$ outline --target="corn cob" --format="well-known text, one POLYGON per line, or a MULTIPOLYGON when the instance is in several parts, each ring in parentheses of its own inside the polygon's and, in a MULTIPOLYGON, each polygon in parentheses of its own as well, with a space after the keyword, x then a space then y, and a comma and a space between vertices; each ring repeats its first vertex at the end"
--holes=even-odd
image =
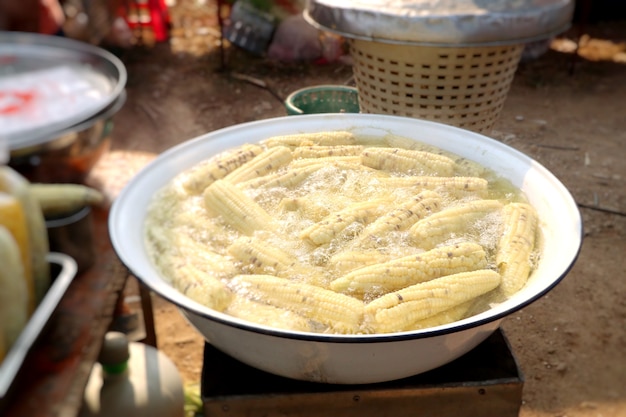
POLYGON ((16 171, 7 166, 0 166, 0 190, 12 195, 18 199, 24 211, 28 227, 28 231, 30 252, 30 259, 34 292, 34 305, 38 305, 48 291, 51 282, 50 267, 46 257, 49 251, 49 247, 48 234, 43 213, 40 204, 33 196, 30 191, 30 185, 29 181, 16 171))
POLYGON ((9 230, 0 224, 0 325, 1 323, 0 331, 4 340, 5 350, 9 351, 26 325, 30 316, 28 305, 29 294, 24 273, 24 266, 21 260, 20 249, 18 244, 9 230))
POLYGON ((250 235, 256 230, 266 230, 274 226, 274 219, 259 205, 240 190, 222 179, 215 182, 205 189, 203 194, 204 198, 204 204, 208 211, 216 215, 220 215, 225 222, 237 230, 244 234, 250 235))
POLYGON ((240 237, 233 242, 227 249, 228 253, 243 264, 243 270, 247 273, 258 273, 278 275, 293 268, 295 261, 291 255, 256 238, 244 237, 240 237))
POLYGON ((327 146, 310 145, 312 146, 301 146, 294 149, 293 153, 294 159, 307 158, 318 158, 344 156, 359 156, 363 149, 362 145, 327 146))
POLYGON ((311 321, 291 311, 260 302, 255 301, 244 297, 236 295, 224 312, 234 317, 274 328, 296 331, 311 332, 313 328, 311 321))
POLYGON ((497 268, 502 276, 501 290, 507 298, 521 289, 525 284, 529 276, 532 264, 532 255, 535 244, 538 222, 538 218, 535 210, 531 205, 523 203, 510 203, 502 208, 503 222, 503 230, 497 246, 496 259, 497 268))
POLYGON ((318 222, 328 216, 334 211, 332 203, 336 203, 336 201, 330 202, 321 198, 317 198, 317 195, 313 194, 313 195, 291 198, 286 198, 282 199, 279 205, 279 209, 287 211, 298 212, 298 215, 304 219, 307 219, 314 222, 318 222))
POLYGON ((179 278, 178 283, 185 283, 180 288, 181 292, 197 302, 212 309, 219 311, 223 311, 228 305, 232 297, 230 289, 218 278, 190 264, 180 266, 177 270, 179 278))
POLYGON ((193 265, 203 270, 211 271, 212 274, 219 277, 229 277, 235 275, 238 271, 232 260, 227 256, 218 253, 214 251, 206 244, 195 240, 187 234, 177 234, 173 240, 174 244, 172 250, 188 263, 193 265))
POLYGON ((278 146, 267 150, 258 155, 251 160, 245 163, 224 177, 223 179, 233 184, 239 183, 245 181, 265 175, 287 165, 292 159, 292 152, 288 147, 278 146))
POLYGON ((359 163, 349 163, 346 161, 338 161, 332 164, 337 170, 354 171, 361 173, 365 173, 374 174, 374 177, 378 178, 382 178, 390 175, 389 173, 370 167, 363 165, 360 160, 359 163))
POLYGON ((417 284, 383 296, 374 300, 365 306, 366 320, 370 320, 368 324, 377 332, 386 333, 408 328, 417 322, 452 308, 489 292, 498 287, 501 281, 500 275, 492 270, 484 269, 450 275, 417 284))
POLYGON ((463 303, 442 312, 418 321, 403 329, 397 329, 398 331, 411 330, 417 330, 429 328, 455 322, 467 317, 470 310, 476 301, 471 300, 470 301, 463 303))
POLYGON ((414 140, 403 137, 396 136, 392 135, 386 135, 386 142, 389 147, 394 147, 410 149, 444 156, 448 157, 451 159, 455 160, 459 158, 459 156, 451 152, 445 150, 437 146, 414 140))
POLYGON ((203 271, 211 271, 211 275, 217 279, 228 278, 236 275, 239 271, 230 257, 222 255, 211 250, 208 246, 194 240, 185 234, 173 232, 170 227, 163 225, 151 225, 147 230, 147 236, 146 249, 150 258, 166 279, 176 288, 184 288, 186 284, 183 280, 192 274, 180 274, 179 269, 184 265, 189 265, 203 271))
POLYGON ((474 161, 465 158, 459 157, 454 158, 455 164, 455 175, 462 177, 482 177, 486 172, 486 168, 480 164, 474 161))
POLYGON ((414 187, 438 191, 455 192, 453 191, 476 192, 480 195, 486 193, 488 186, 488 181, 482 178, 476 177, 444 177, 422 176, 402 176, 400 177, 391 177, 381 178, 380 180, 385 187, 414 187))
POLYGON ((355 223, 362 224, 366 224, 379 216, 384 204, 385 200, 377 199, 371 201, 361 202, 352 204, 345 208, 326 217, 321 221, 307 228, 301 232, 300 238, 311 242, 316 245, 320 245, 328 243, 339 235, 349 226, 355 223))
MULTIPOLYGON (((360 163, 360 157, 336 157, 333 162, 324 163, 315 173, 312 173, 312 182, 317 184, 317 188, 329 193, 328 189, 333 187, 333 185, 342 187, 342 195, 349 196, 362 200, 370 197, 362 195, 362 190, 370 188, 379 189, 380 185, 372 187, 373 180, 389 176, 389 173, 365 166, 360 163)), ((319 162, 320 159, 309 158, 311 159, 301 159, 293 162, 290 167, 302 167, 310 165, 317 165, 315 161, 319 162)), ((337 193, 337 190, 331 190, 330 193, 337 193)))
POLYGON ((276 136, 265 139, 261 143, 267 147, 286 146, 293 148, 303 146, 319 145, 324 146, 331 146, 352 145, 356 144, 357 139, 353 133, 346 131, 323 131, 325 132, 295 134, 291 135, 276 136))
POLYGON ((386 147, 393 148, 412 149, 416 149, 421 144, 415 140, 405 137, 392 134, 384 135, 384 142, 383 142, 386 147))
POLYGON ((363 302, 352 297, 319 287, 269 275, 239 275, 231 281, 234 286, 241 291, 252 299, 267 303, 274 306, 292 311, 330 327, 336 332, 345 333, 355 333, 359 331, 363 316, 363 302))
POLYGON ((347 250, 336 253, 330 258, 327 265, 334 270, 340 272, 347 273, 353 270, 370 265, 384 262, 388 260, 388 256, 375 249, 361 249, 357 250, 347 250))
POLYGON ((281 171, 246 181, 237 184, 240 188, 247 189, 266 188, 279 187, 290 188, 298 185, 307 179, 311 174, 324 167, 324 164, 320 163, 296 168, 292 168, 285 171, 281 171))
POLYGON ((224 177, 242 165, 251 160, 263 151, 262 146, 251 144, 245 144, 240 148, 224 152, 202 162, 180 175, 177 179, 186 191, 192 194, 196 194, 200 193, 208 186, 215 181, 224 177))
POLYGON ((426 174, 436 176, 452 176, 454 171, 455 164, 453 160, 444 156, 426 152, 396 148, 387 148, 373 147, 364 149, 361 155, 361 161, 363 165, 376 169, 391 172, 397 172, 405 174, 418 175, 426 174))
POLYGON ((361 246, 370 242, 374 243, 384 234, 395 231, 403 231, 420 219, 434 212, 438 211, 441 203, 441 198, 437 193, 427 190, 417 195, 412 199, 387 212, 365 227, 358 239, 361 246))
MULTIPOLYGON (((212 211, 208 210, 202 196, 192 196, 192 197, 176 203, 170 208, 163 208, 163 211, 158 212, 159 216, 153 216, 152 224, 156 227, 161 227, 175 231, 181 231, 190 235, 197 241, 216 250, 224 248, 229 244, 231 240, 226 232, 224 234, 224 223, 221 217, 217 216, 212 211)), ((167 205, 167 201, 162 205, 167 205)), ((176 245, 180 246, 181 242, 176 245)))
POLYGON ((377 296, 447 275, 486 268, 487 263, 486 254, 482 247, 475 243, 464 242, 456 245, 439 247, 429 251, 390 260, 383 263, 370 265, 354 270, 330 283, 330 288, 335 291, 345 293, 362 298, 377 296))
POLYGON ((471 225, 479 219, 502 208, 502 204, 497 200, 474 200, 469 202, 456 205, 438 212, 415 223, 409 230, 411 237, 418 246, 424 249, 430 249, 443 242, 451 237, 456 237, 460 234, 470 231, 471 225))
POLYGON ((86 206, 96 206, 104 203, 104 195, 99 191, 93 188, 79 184, 49 184, 31 183, 29 188, 32 195, 38 201, 45 218, 70 214, 77 211, 86 206))
POLYGON ((306 167, 312 165, 317 165, 321 164, 328 167, 332 165, 344 167, 349 167, 349 169, 354 169, 360 167, 360 156, 349 155, 347 156, 331 156, 315 158, 307 158, 295 159, 290 165, 291 168, 301 168, 306 167))
POLYGON ((451 159, 455 162, 454 172, 455 176, 468 177, 478 177, 485 173, 485 168, 479 164, 475 162, 459 156, 451 152, 449 152, 435 146, 416 141, 411 139, 394 135, 388 135, 385 137, 387 146, 400 148, 411 149, 435 154, 447 157, 451 159))

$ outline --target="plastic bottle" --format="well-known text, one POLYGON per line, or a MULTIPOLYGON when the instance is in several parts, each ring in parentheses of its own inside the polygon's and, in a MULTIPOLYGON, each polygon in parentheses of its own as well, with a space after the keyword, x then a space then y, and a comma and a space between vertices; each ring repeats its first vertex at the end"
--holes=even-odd
POLYGON ((144 417, 184 417, 184 396, 182 379, 174 363, 163 353, 151 346, 135 342, 129 342, 127 336, 120 332, 107 332, 98 361, 93 368, 85 390, 83 406, 79 417, 119 417, 123 416, 144 417))

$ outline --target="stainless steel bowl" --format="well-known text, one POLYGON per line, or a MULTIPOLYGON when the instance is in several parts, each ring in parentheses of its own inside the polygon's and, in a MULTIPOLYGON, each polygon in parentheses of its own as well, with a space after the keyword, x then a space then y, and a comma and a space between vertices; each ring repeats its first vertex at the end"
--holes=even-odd
POLYGON ((400 0, 390 2, 386 0, 356 0, 348 2, 341 0, 309 0, 303 13, 305 19, 318 29, 335 33, 345 37, 378 42, 417 45, 484 46, 520 44, 550 38, 570 28, 576 2, 569 0, 400 0))
POLYGON ((85 121, 57 132, 51 132, 46 140, 26 147, 13 147, 9 153, 9 165, 33 182, 82 183, 93 167, 97 162, 110 148, 115 115, 122 107, 126 100, 126 94, 123 90, 116 100, 109 106, 101 112, 85 121))
POLYGON ((81 182, 89 170, 108 147, 112 125, 111 118, 124 104, 126 97, 124 90, 127 78, 125 66, 116 56, 101 48, 68 38, 30 33, 0 31, 0 124, 3 128, 0 132, 0 140, 9 150, 10 164, 31 180, 45 182, 81 182))
POLYGON ((268 372, 296 379, 329 383, 352 384, 382 382, 418 374, 448 363, 472 349, 494 332, 505 317, 540 298, 564 278, 577 258, 582 242, 582 222, 577 206, 571 195, 559 180, 539 163, 505 144, 481 135, 454 127, 416 119, 385 115, 363 114, 322 114, 318 115, 289 116, 247 123, 212 132, 181 144, 162 154, 131 179, 113 204, 109 219, 109 229, 114 249, 124 264, 149 288, 179 307, 181 312, 212 345, 242 362, 268 372), (368 135, 396 134, 437 146, 487 166, 522 189, 538 212, 543 236, 541 262, 531 276, 526 287, 505 302, 483 313, 454 323, 417 331, 373 335, 332 335, 280 330, 234 318, 202 306, 179 292, 163 278, 152 263, 144 245, 144 224, 147 208, 155 192, 183 170, 225 149, 277 135, 346 129, 368 135))
MULTIPOLYGON (((18 101, 14 102, 17 93, 27 93, 30 98, 27 105, 12 111, 0 111, 0 121, 4 126, 2 135, 8 142, 10 148, 23 148, 47 141, 54 132, 59 132, 90 119, 95 115, 103 111, 119 98, 125 88, 127 77, 126 68, 119 58, 104 49, 82 42, 63 37, 21 32, 0 32, 0 93, 9 98, 13 97, 9 104, 25 104, 18 101)), ((4 106, 0 106, 0 110, 7 110, 4 106)))

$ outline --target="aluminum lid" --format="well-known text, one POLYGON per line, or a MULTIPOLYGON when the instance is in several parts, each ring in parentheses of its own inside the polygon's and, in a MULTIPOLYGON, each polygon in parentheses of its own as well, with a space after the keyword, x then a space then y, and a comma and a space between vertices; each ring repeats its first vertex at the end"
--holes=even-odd
POLYGON ((549 38, 568 29, 571 24, 575 5, 572 0, 356 0, 352 1, 338 0, 309 0, 304 11, 304 18, 311 24, 319 29, 335 33, 345 37, 383 42, 428 45, 453 45, 458 46, 495 45, 531 42, 549 38))
POLYGON ((10 150, 21 149, 41 144, 52 138, 55 133, 89 120, 115 102, 124 91, 127 78, 125 66, 117 57, 105 50, 86 43, 62 37, 18 32, 0 32, 0 135, 10 150))

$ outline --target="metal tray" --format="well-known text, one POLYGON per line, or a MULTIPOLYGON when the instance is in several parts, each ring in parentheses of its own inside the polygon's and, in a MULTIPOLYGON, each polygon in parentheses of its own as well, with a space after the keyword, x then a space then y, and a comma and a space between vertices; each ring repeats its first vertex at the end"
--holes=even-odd
POLYGON ((350 38, 389 43, 442 46, 446 45, 463 46, 520 44, 549 38, 568 29, 571 25, 575 4, 572 0, 401 0, 394 1, 382 0, 357 0, 348 2, 341 0, 309 0, 304 11, 304 18, 311 24, 321 30, 332 32, 350 38))
POLYGON ((124 64, 113 54, 101 48, 82 42, 57 36, 18 32, 0 32, 0 125, 4 126, 1 139, 7 141, 10 150, 37 145, 46 141, 56 132, 85 121, 108 107, 123 93, 127 79, 127 73, 124 64), (14 95, 30 89, 37 93, 39 89, 46 92, 34 95, 39 100, 31 103, 27 114, 16 114, 20 111, 1 111, 14 103, 20 104, 24 97, 14 95), (58 86, 46 81, 58 79, 58 86))
POLYGON ((48 291, 33 313, 30 319, 0 365, 0 407, 7 395, 15 378, 23 364, 25 359, 63 296, 76 275, 77 269, 76 262, 70 256, 60 253, 52 252, 47 255, 47 259, 51 266, 61 270, 54 278, 48 291))

